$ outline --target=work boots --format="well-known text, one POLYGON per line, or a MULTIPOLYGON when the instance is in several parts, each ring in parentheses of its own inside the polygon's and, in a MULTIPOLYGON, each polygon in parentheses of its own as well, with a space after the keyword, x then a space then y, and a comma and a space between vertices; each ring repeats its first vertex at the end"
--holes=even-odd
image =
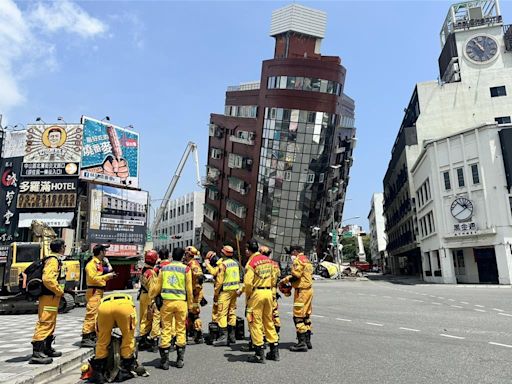
POLYGON ((53 341, 54 343, 55 337, 53 336, 49 336, 45 339, 44 350, 44 354, 52 358, 56 357, 60 357, 62 356, 62 352, 57 352, 52 346, 53 341))
POLYGON ((250 352, 254 351, 254 347, 252 343, 252 340, 250 340, 248 344, 244 345, 241 346, 241 351, 244 352, 250 352))
POLYGON ((282 327, 278 326, 275 326, 276 333, 279 335, 280 333, 280 328, 282 327))
POLYGON ((160 363, 158 367, 164 370, 168 370, 169 368, 169 348, 161 348, 160 346, 159 350, 161 359, 160 358, 160 363))
POLYGON ((270 353, 269 351, 266 355, 266 357, 268 360, 279 361, 280 359, 278 345, 277 341, 276 343, 271 343, 270 346, 270 353))
POLYGON ((306 333, 305 343, 306 343, 308 349, 312 349, 313 348, 311 342, 311 337, 312 333, 309 329, 306 333))
POLYGON ((175 336, 173 336, 171 340, 170 351, 175 351, 176 349, 176 343, 177 337, 175 336))
POLYGON ((147 340, 148 346, 147 350, 150 352, 154 352, 153 353, 158 351, 158 338, 152 339, 153 338, 148 338, 147 340))
POLYGON ((89 361, 92 368, 93 372, 91 377, 89 378, 89 382, 99 384, 104 384, 106 381, 104 374, 105 372, 105 367, 107 359, 95 359, 95 358, 89 361))
POLYGON ((307 352, 308 348, 306 344, 306 333, 297 333, 297 338, 298 342, 290 347, 289 350, 295 352, 307 352))
POLYGON ((194 340, 195 344, 202 344, 203 342, 203 335, 201 330, 195 330, 194 335, 194 340))
POLYGON ((95 348, 96 343, 95 340, 95 334, 94 332, 92 333, 84 334, 82 335, 82 339, 80 345, 80 347, 85 348, 95 348))
POLYGON ((183 368, 184 364, 185 346, 181 347, 178 346, 176 347, 177 351, 177 356, 176 367, 179 368, 183 368))
POLYGON ((236 344, 236 335, 235 330, 236 330, 235 326, 228 325, 228 343, 231 344, 236 344))
POLYGON ((215 346, 227 346, 228 344, 227 328, 220 328, 219 332, 219 336, 217 340, 212 344, 215 346))
POLYGON ((143 351, 147 350, 150 346, 148 339, 148 335, 147 334, 145 335, 140 336, 138 343, 138 349, 139 351, 143 351))
POLYGON ((135 359, 136 358, 133 357, 129 358, 121 358, 121 362, 120 369, 116 377, 116 381, 118 382, 122 382, 130 379, 135 377, 136 375, 134 371, 135 369, 135 359))
POLYGON ((264 347, 262 346, 254 346, 255 354, 256 355, 250 356, 248 358, 248 362, 265 364, 266 361, 265 360, 264 347))
POLYGON ((32 342, 33 348, 33 353, 31 358, 29 362, 29 364, 51 364, 53 361, 53 359, 44 354, 45 342, 46 341, 34 341, 32 342))

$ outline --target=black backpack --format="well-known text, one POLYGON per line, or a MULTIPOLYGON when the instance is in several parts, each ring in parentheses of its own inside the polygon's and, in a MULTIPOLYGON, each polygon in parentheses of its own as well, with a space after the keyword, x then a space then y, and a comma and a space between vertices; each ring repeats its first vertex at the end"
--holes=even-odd
MULTIPOLYGON (((43 275, 43 271, 46 261, 52 258, 59 259, 55 256, 49 256, 39 260, 35 261, 28 266, 23 273, 25 282, 24 287, 25 292, 30 299, 37 299, 42 295, 44 286, 42 279, 43 275)), ((60 259, 59 262, 60 265, 60 259)))

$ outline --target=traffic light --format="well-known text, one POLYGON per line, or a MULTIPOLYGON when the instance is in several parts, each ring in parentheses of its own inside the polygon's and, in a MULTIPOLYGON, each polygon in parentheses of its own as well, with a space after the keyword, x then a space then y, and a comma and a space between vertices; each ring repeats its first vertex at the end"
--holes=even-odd
POLYGON ((172 238, 170 239, 180 239, 183 237, 180 235, 174 235, 170 237, 172 238))

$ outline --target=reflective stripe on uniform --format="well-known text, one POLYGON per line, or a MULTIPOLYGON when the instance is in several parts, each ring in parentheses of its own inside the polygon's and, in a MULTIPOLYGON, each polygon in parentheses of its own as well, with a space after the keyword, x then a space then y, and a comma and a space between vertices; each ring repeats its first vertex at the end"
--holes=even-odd
POLYGON ((54 306, 44 306, 43 309, 43 311, 53 312, 57 312, 58 311, 58 307, 54 306))
POLYGON ((294 303, 293 306, 296 307, 304 307, 304 303, 294 303))
POLYGON ((161 271, 163 281, 162 286, 161 295, 164 300, 175 300, 186 301, 186 266, 179 262, 174 261, 169 264, 163 267, 161 271))
POLYGON ((233 260, 227 259, 223 263, 226 268, 224 274, 224 281, 222 285, 222 291, 229 291, 238 290, 240 283, 240 277, 239 266, 237 262, 233 260))
POLYGON ((177 289, 171 289, 166 288, 162 289, 162 294, 174 294, 178 295, 183 294, 183 295, 187 293, 186 292, 185 290, 177 289))

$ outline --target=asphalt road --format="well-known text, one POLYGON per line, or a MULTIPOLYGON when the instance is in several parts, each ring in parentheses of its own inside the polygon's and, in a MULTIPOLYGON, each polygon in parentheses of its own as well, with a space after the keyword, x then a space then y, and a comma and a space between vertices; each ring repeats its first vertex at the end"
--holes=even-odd
MULTIPOLYGON (((307 353, 291 353, 286 348, 296 340, 291 316, 292 304, 291 297, 280 301, 282 322, 281 362, 268 361, 265 365, 246 363, 247 354, 239 351, 240 344, 228 347, 215 347, 204 345, 187 345, 184 368, 162 371, 154 367, 158 360, 158 353, 141 352, 139 359, 150 371, 150 377, 133 379, 132 383, 165 383, 169 382, 200 383, 391 383, 395 384, 446 383, 512 383, 512 312, 511 289, 479 287, 471 288, 437 285, 400 285, 382 281, 317 281, 315 285, 313 326, 313 350, 307 353)), ((77 383, 77 374, 61 377, 55 384, 77 383)), ((203 315, 205 329, 210 313, 210 305, 203 315)), ((239 309, 241 315, 244 304, 240 298, 239 309)), ((207 286, 207 297, 211 297, 211 286, 207 286)), ((80 316, 80 310, 74 310, 73 315, 80 316)), ((171 353, 171 359, 175 359, 175 353, 171 353)))

